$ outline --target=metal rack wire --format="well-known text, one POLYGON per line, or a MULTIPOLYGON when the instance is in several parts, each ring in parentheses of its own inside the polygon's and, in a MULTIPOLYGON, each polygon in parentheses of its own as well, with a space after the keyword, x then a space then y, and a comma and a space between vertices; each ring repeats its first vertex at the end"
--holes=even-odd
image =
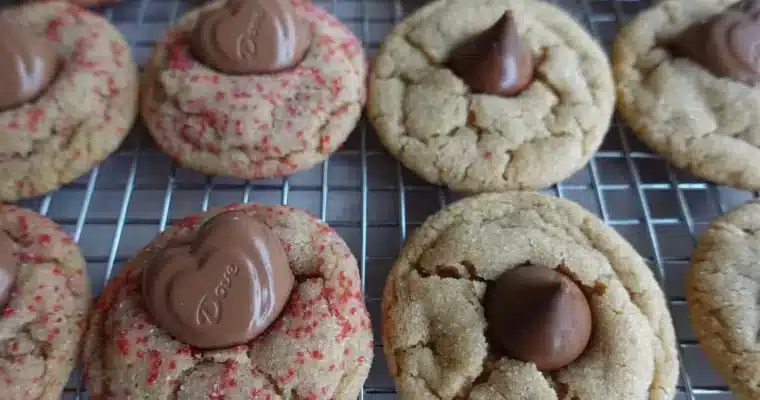
MULTIPOLYGON (((84 251, 96 295, 111 276, 159 231, 182 216, 231 202, 285 203, 308 210, 329 223, 345 238, 360 262, 362 280, 377 339, 379 335, 380 294, 388 271, 406 235, 423 222, 426 217, 460 196, 444 189, 427 184, 402 167, 384 151, 368 123, 362 122, 344 147, 322 165, 288 178, 255 182, 205 176, 180 167, 156 150, 140 125, 117 153, 79 180, 47 196, 21 203, 55 219, 77 240, 84 251)), ((622 233, 645 256, 665 288, 676 326, 682 362, 678 399, 733 399, 721 378, 711 369, 689 325, 683 293, 683 277, 697 235, 716 217, 729 208, 750 199, 753 194, 708 184, 671 167, 636 140, 625 126, 615 121, 601 149, 582 171, 546 192, 580 203, 622 233)), ((126 35, 141 65, 149 57, 152 45, 184 11, 197 5, 196 0, 124 0, 119 4, 99 10, 126 35)), ((370 56, 395 23, 425 0, 331 0, 314 1, 340 17, 363 41, 370 56)), ((608 50, 619 25, 649 4, 636 0, 554 0, 575 16, 608 50)), ((361 398, 390 400, 396 397, 379 343, 374 363, 361 398)), ((88 398, 79 371, 74 372, 63 396, 65 400, 88 398)))

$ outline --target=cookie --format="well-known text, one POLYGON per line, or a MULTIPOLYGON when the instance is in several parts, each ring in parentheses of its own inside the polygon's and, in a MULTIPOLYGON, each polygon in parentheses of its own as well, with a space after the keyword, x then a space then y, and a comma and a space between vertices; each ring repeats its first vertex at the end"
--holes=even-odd
POLYGON ((104 18, 66 2, 44 1, 4 9, 0 15, 4 29, 14 29, 12 35, 6 30, 0 49, 0 59, 6 66, 0 96, 0 150, 0 201, 9 201, 44 194, 72 181, 88 171, 118 148, 133 123, 137 113, 137 67, 133 62, 129 47, 120 33, 104 18), (17 57, 25 62, 16 64, 17 57))
POLYGON ((68 0, 75 4, 82 7, 96 7, 114 4, 120 2, 120 0, 68 0))
POLYGON ((545 187, 565 179, 583 167, 600 145, 608 129, 614 105, 614 89, 609 64, 602 49, 571 17, 556 7, 541 1, 504 0, 488 1, 437 0, 423 7, 409 16, 393 29, 377 53, 369 80, 369 118, 386 148, 407 167, 428 181, 459 191, 473 192, 545 187))
POLYGON ((673 399, 678 377, 678 360, 675 335, 664 295, 646 263, 621 236, 577 204, 537 193, 513 192, 476 196, 454 203, 428 219, 407 241, 391 271, 384 289, 382 307, 384 352, 401 399, 573 399, 673 399))
POLYGON ((760 239, 758 235, 760 223, 760 201, 751 201, 716 219, 700 237, 692 259, 691 267, 686 276, 686 297, 691 323, 702 347, 715 368, 724 378, 733 392, 741 398, 752 399, 760 397, 760 356, 757 351, 757 336, 760 329, 760 323, 757 318, 760 272, 757 267, 757 256, 760 252, 760 239))
MULTIPOLYGON (((88 7, 86 8, 96 7, 114 4, 120 2, 120 0, 68 0, 73 4, 77 5, 81 7, 88 7)), ((38 1, 40 0, 28 0, 28 2, 38 1)))
POLYGON ((90 305, 91 293, 85 267, 85 261, 77 245, 60 227, 47 218, 25 209, 9 205, 0 205, 0 311, 0 383, 3 399, 59 399, 71 372, 76 365, 90 305))
POLYGON ((100 297, 91 316, 83 353, 88 388, 93 399, 128 398, 162 399, 261 398, 356 399, 367 376, 373 356, 373 342, 369 317, 364 304, 358 267, 346 244, 331 228, 305 212, 285 206, 246 204, 229 206, 186 218, 159 235, 111 280, 100 297))
POLYGON ((614 44, 613 65, 617 88, 619 112, 638 137, 658 153, 675 165, 712 182, 747 189, 760 190, 760 94, 747 78, 759 78, 760 67, 746 63, 740 59, 753 56, 731 46, 747 42, 746 51, 755 51, 751 42, 760 38, 748 36, 745 28, 739 43, 726 30, 739 23, 756 28, 759 24, 738 10, 748 3, 734 4, 735 0, 666 0, 656 4, 637 15, 622 28, 614 44))
POLYGON ((344 142, 357 123, 366 97, 366 62, 361 43, 338 19, 307 0, 247 2, 218 0, 186 13, 170 31, 166 40, 157 44, 144 73, 141 111, 147 126, 160 147, 181 164, 208 174, 253 179, 278 177, 307 169, 322 161, 344 142))

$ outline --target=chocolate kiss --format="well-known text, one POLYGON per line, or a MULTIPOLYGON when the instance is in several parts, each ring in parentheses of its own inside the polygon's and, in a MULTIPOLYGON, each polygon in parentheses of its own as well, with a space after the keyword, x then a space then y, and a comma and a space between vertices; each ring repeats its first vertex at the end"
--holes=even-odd
POLYGON ((478 35, 468 40, 453 50, 449 58, 449 67, 460 77, 476 92, 509 96, 517 94, 526 88, 531 82, 533 77, 534 63, 533 56, 518 34, 514 17, 511 11, 507 10, 502 17, 490 28, 478 35))
POLYGON ((693 24, 672 38, 663 43, 675 57, 682 57, 690 59, 717 76, 726 77, 751 85, 760 85, 760 66, 757 49, 760 41, 760 4, 756 1, 742 1, 705 21, 693 24))
POLYGON ((580 356, 589 342, 592 328, 592 318, 588 302, 578 285, 568 277, 550 268, 532 265, 508 270, 492 283, 486 295, 486 316, 489 326, 489 335, 492 343, 498 347, 509 357, 532 363, 541 371, 549 371, 558 369, 568 365, 580 356))

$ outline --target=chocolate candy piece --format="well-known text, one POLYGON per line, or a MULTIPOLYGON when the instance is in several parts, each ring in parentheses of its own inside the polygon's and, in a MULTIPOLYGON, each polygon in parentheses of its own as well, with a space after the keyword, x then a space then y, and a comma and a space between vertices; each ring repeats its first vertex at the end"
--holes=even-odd
POLYGON ((283 310, 294 284, 294 278, 286 255, 279 240, 268 227, 243 212, 232 211, 219 214, 205 223, 190 243, 171 243, 144 269, 142 291, 144 300, 156 323, 182 342, 195 347, 207 349, 228 347, 248 342, 264 331, 283 310))
POLYGON ((243 74, 272 73, 295 66, 302 60, 311 43, 312 35, 310 26, 298 16, 286 0, 228 0, 224 6, 204 13, 200 16, 192 35, 192 51, 198 59, 210 67, 227 74, 243 74))
POLYGON ((5 78, 0 78, 0 110, 12 108, 34 99, 46 89, 55 77, 58 67, 58 59, 54 48, 47 40, 36 36, 19 24, 5 17, 0 17, 0 70, 5 78))
POLYGON ((666 45, 674 55, 691 59, 701 65, 714 74, 723 77, 728 77, 752 85, 760 84, 760 4, 755 1, 745 1, 725 10, 706 21, 693 24, 671 40, 667 41, 666 45))
POLYGON ((476 92, 509 96, 517 94, 527 87, 532 82, 534 70, 534 61, 531 52, 523 42, 517 31, 515 20, 511 11, 507 11, 491 28, 468 40, 453 50, 449 58, 449 65, 453 72, 459 76, 476 92))
POLYGON ((15 244, 11 238, 4 232, 0 229, 0 311, 6 305, 18 273, 18 264, 14 254, 15 244))
POLYGON ((489 286, 486 296, 485 311, 492 343, 503 351, 506 356, 528 362, 533 362, 540 371, 549 371, 559 369, 571 363, 580 356, 589 342, 592 325, 591 311, 586 298, 580 288, 568 277, 550 268, 531 265, 508 270, 489 286))

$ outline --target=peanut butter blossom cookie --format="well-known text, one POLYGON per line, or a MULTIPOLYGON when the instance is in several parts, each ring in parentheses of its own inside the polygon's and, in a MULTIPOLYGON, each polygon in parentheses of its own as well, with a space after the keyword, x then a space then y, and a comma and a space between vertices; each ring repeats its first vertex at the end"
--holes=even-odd
POLYGON ((482 194, 453 204, 428 219, 407 241, 389 276, 383 295, 383 344, 390 371, 402 399, 462 399, 481 400, 504 399, 673 399, 678 377, 678 362, 674 331, 663 293, 646 263, 622 237, 583 208, 571 202, 535 193, 482 194))
POLYGON ((129 131, 137 112, 137 70, 127 45, 120 33, 104 18, 65 2, 43 1, 3 10, 0 14, 0 70, 4 71, 0 79, 0 201, 12 201, 49 192, 87 172, 116 149, 129 131))
POLYGON ((365 99, 366 64, 362 46, 356 37, 333 16, 306 0, 218 0, 186 14, 170 32, 167 40, 157 45, 144 75, 142 113, 150 130, 160 147, 185 166, 210 174, 252 179, 282 176, 309 168, 323 160, 343 143, 358 121, 365 99))
POLYGON ((742 399, 760 399, 760 356, 758 338, 760 323, 757 316, 760 305, 760 266, 758 262, 760 251, 760 202, 752 201, 715 220, 701 236, 692 259, 692 266, 687 275, 686 296, 691 322, 701 346, 716 369, 724 378, 733 392, 742 399))
POLYGON ((472 192, 545 187, 565 179, 584 166, 600 145, 609 125, 614 105, 614 90, 609 64, 602 49, 572 18, 556 7, 540 1, 505 0, 487 1, 438 0, 420 9, 395 27, 378 52, 370 78, 369 117, 386 147, 406 166, 430 182, 442 184, 456 190, 472 192))
POLYGON ((614 45, 613 67, 617 82, 620 113, 638 136, 663 157, 698 176, 717 183, 748 189, 760 190, 760 92, 756 89, 760 79, 760 4, 754 1, 712 0, 665 0, 639 14, 622 29, 614 45))
POLYGON ((92 314, 85 340, 84 361, 88 387, 94 399, 136 398, 145 399, 356 399, 367 376, 373 356, 373 342, 369 316, 365 308, 357 265, 347 246, 333 230, 305 212, 287 207, 249 204, 216 209, 200 215, 186 218, 159 236, 125 266, 104 290, 92 314))
POLYGON ((54 223, 45 217, 24 209, 7 205, 0 205, 0 396, 4 399, 38 399, 51 400, 60 399, 65 384, 78 358, 91 298, 85 267, 85 261, 73 240, 54 223))

